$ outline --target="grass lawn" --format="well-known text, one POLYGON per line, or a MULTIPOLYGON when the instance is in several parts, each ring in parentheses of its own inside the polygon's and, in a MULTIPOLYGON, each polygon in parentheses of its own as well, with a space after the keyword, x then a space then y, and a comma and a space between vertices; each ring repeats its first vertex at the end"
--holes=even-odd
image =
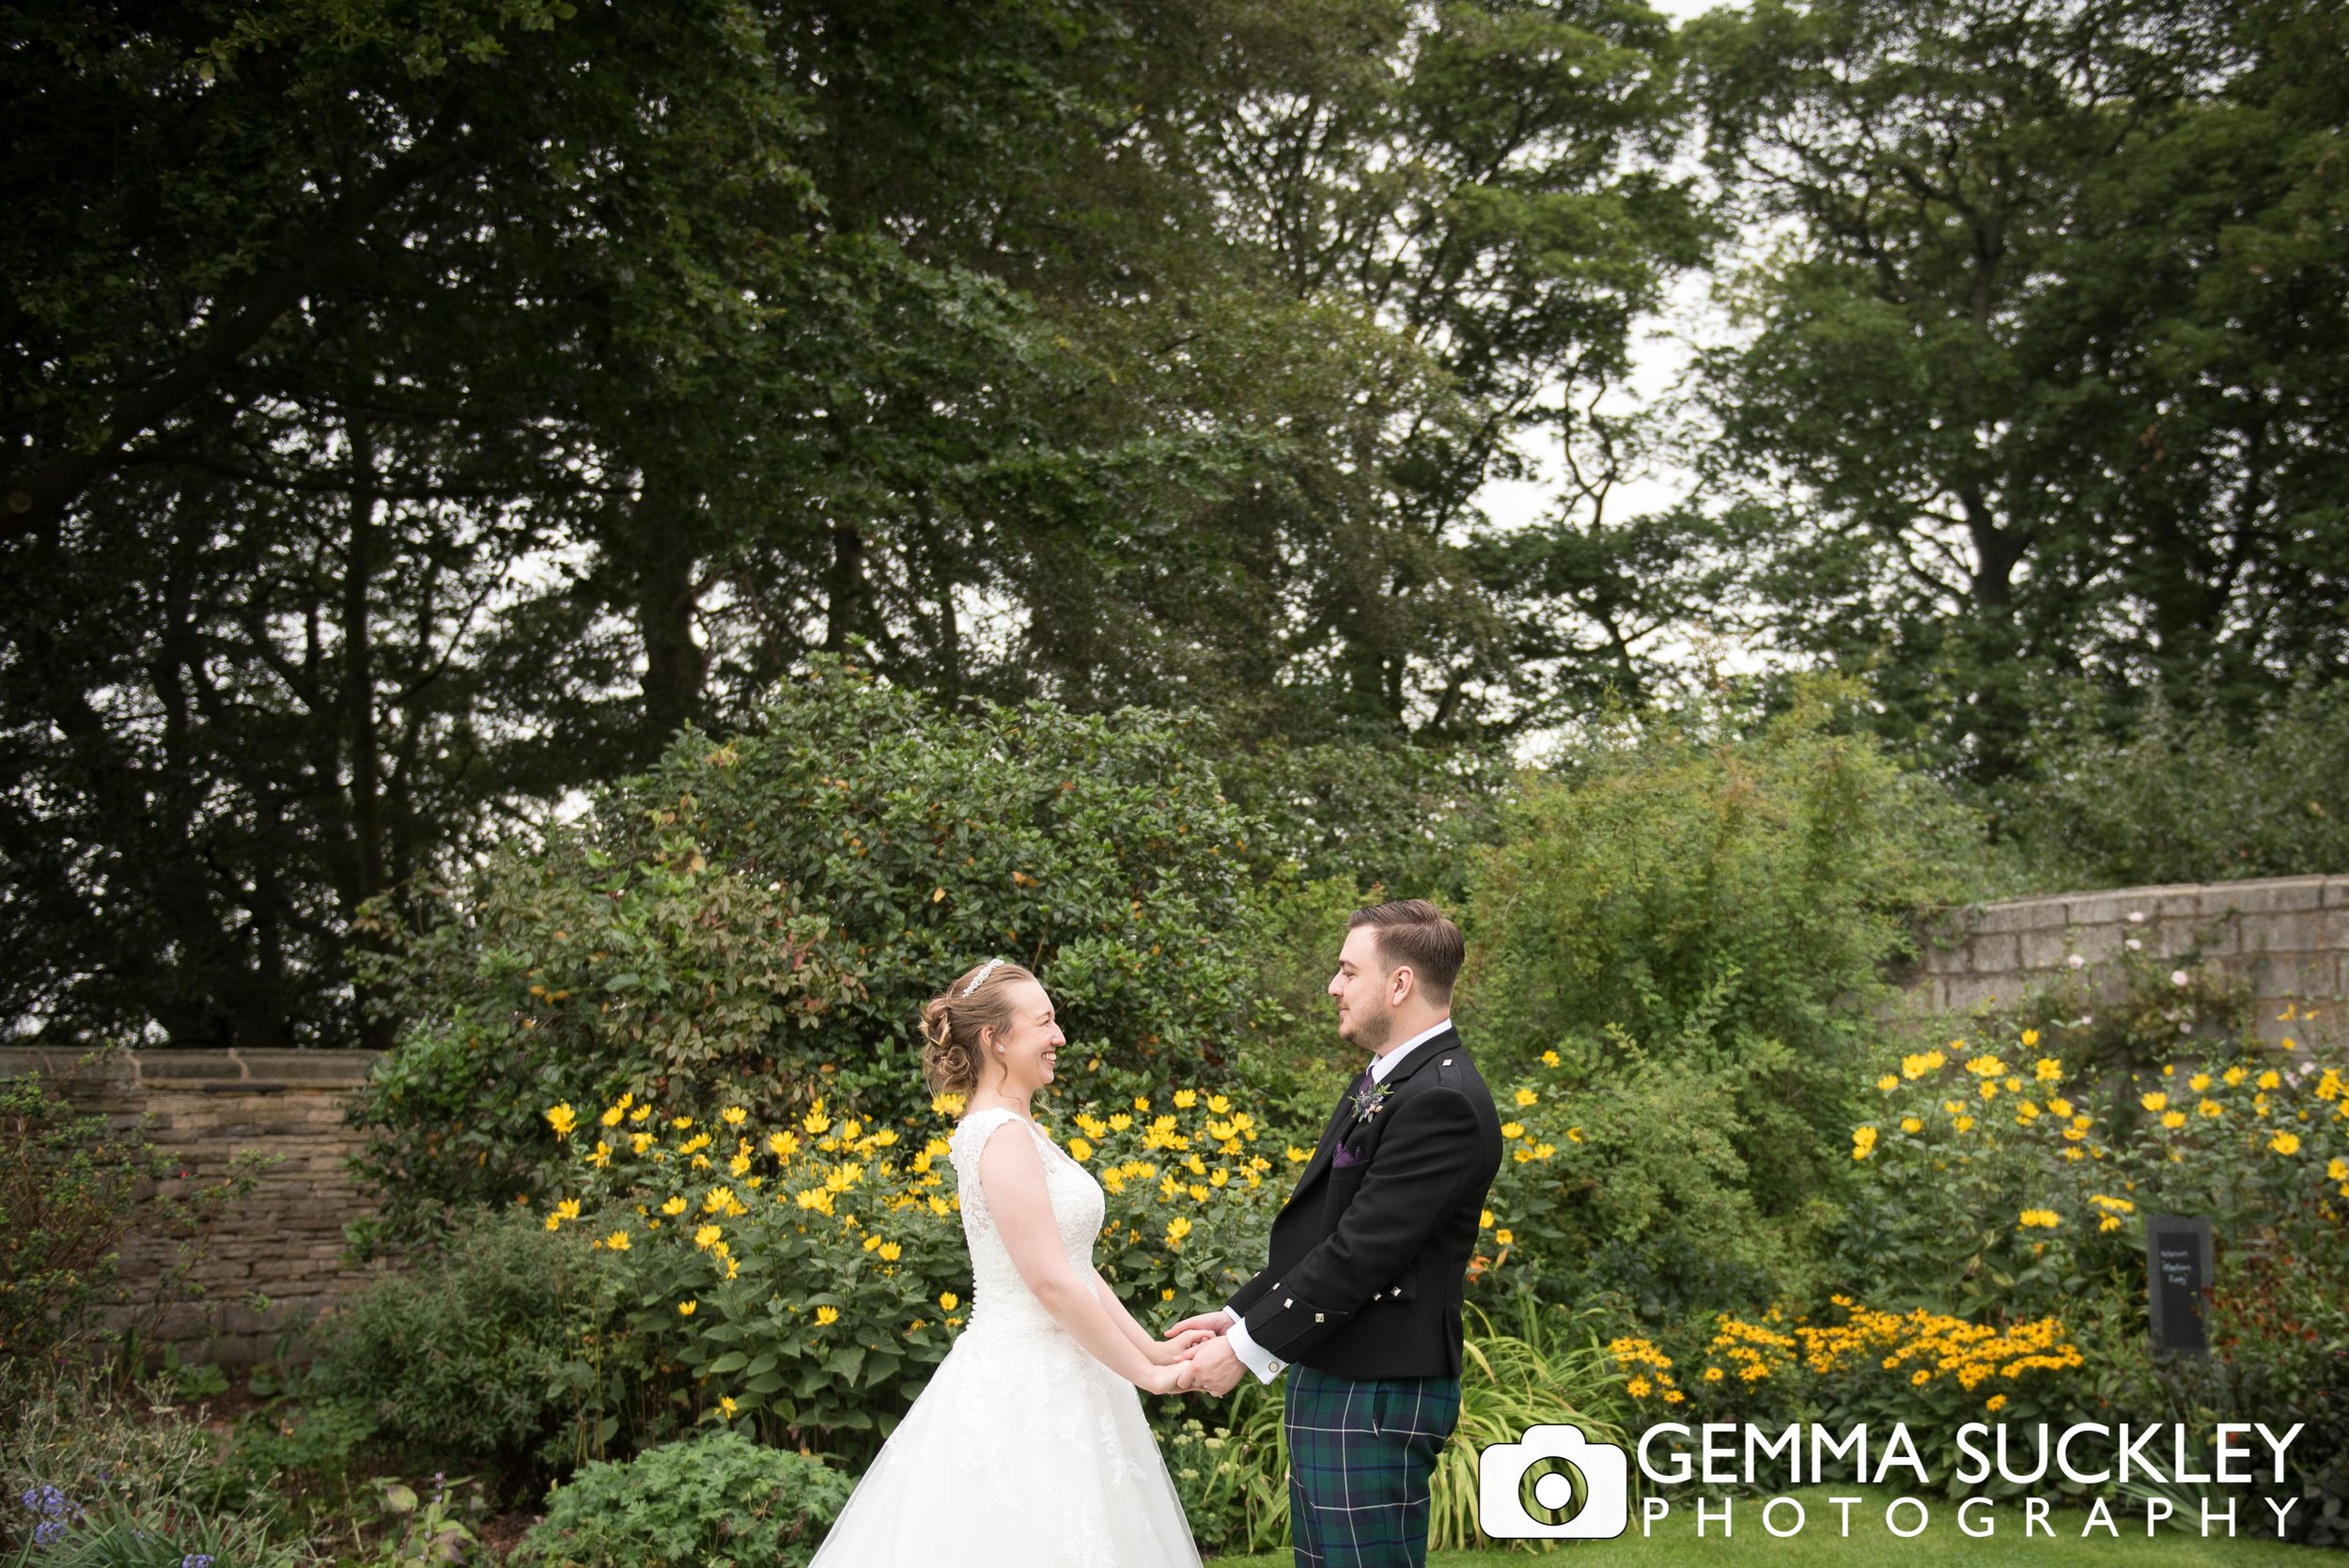
MULTIPOLYGON (((1693 1502, 1675 1501, 1672 1514, 1642 1539, 1636 1505, 1630 1530, 1615 1541, 1562 1543, 1554 1558, 1579 1568, 1613 1568, 1616 1564, 1739 1563, 1751 1560, 1798 1568, 1895 1562, 1907 1568, 2017 1563, 2038 1568, 2147 1564, 2170 1568, 2265 1568, 2332 1560, 2331 1555, 2286 1544, 2215 1534, 2206 1541, 2194 1529, 2167 1529, 2148 1539, 2142 1515, 2115 1514, 2117 1540, 2100 1528, 2088 1538, 2080 1535, 2085 1509, 2051 1507, 2046 1519, 2055 1535, 2036 1530, 2026 1543, 2020 1500, 1972 1511, 1972 1520, 1996 1524, 1994 1535, 1971 1540, 1958 1529, 1955 1503, 1937 1497, 1924 1499, 1932 1514, 1926 1530, 1906 1540, 1885 1529, 1885 1507, 1898 1493, 1878 1488, 1830 1485, 1792 1489, 1786 1495, 1803 1503, 1806 1522, 1798 1534, 1777 1540, 1761 1529, 1761 1498, 1736 1498, 1730 1535, 1724 1538, 1717 1519, 1708 1518, 1704 1539, 1697 1539, 1693 1502), (1850 1509, 1850 1536, 1840 1534, 1840 1511, 1827 1501, 1836 1495, 1865 1499, 1850 1509)), ((1509 1560, 1494 1550, 1431 1553, 1428 1568, 1499 1568, 1509 1560)), ((1217 1568, 1288 1568, 1292 1556, 1283 1553, 1213 1559, 1217 1568)), ((2239 1526, 2261 1505, 2247 1498, 2236 1508, 2239 1526)), ((1772 1521, 1783 1529, 1792 1523, 1791 1509, 1775 1509, 1772 1521)), ((1915 1528, 1916 1510, 1904 1507, 1897 1520, 1906 1529, 1915 1528)))

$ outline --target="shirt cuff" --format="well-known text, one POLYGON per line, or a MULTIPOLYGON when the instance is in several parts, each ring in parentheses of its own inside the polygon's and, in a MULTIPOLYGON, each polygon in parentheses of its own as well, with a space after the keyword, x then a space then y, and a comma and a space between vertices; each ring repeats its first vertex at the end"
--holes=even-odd
POLYGON ((1285 1364, 1254 1342, 1248 1332, 1243 1320, 1236 1313, 1232 1313, 1233 1320, 1224 1336, 1237 1358, 1264 1383, 1268 1384, 1284 1369, 1285 1364))

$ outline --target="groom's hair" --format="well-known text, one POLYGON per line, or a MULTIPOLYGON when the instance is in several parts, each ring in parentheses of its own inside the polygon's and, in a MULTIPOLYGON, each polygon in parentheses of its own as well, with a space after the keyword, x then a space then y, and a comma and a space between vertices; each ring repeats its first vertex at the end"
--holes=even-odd
POLYGON ((1423 898, 1386 902, 1356 910, 1348 920, 1348 930, 1365 925, 1375 928, 1375 942, 1384 960, 1392 967, 1409 967, 1432 1002, 1448 1002, 1466 955, 1461 930, 1432 903, 1423 898))

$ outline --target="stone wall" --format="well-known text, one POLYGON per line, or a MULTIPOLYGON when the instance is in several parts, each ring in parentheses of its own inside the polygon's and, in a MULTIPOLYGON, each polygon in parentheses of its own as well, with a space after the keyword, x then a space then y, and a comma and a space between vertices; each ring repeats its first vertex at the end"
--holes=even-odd
POLYGON ((2300 1015, 2349 996, 2349 877, 2301 877, 2201 885, 2160 886, 2010 900, 1951 909, 1928 924, 1924 955, 1910 982, 1910 993, 1922 1007, 1963 1011, 1992 1001, 2005 1002, 2070 975, 2075 955, 2090 966, 2115 956, 2132 938, 2155 958, 2181 955, 2199 943, 2203 959, 2251 979, 2263 1033, 2280 1039, 2292 1026, 2277 1017, 2289 1001, 2300 1015))
POLYGON ((225 1174, 234 1152, 249 1148, 282 1157, 251 1195, 196 1238, 134 1234, 123 1245, 120 1287, 105 1313, 111 1325, 153 1325, 157 1344, 176 1343, 188 1359, 241 1364, 278 1355, 281 1333, 294 1336, 285 1347, 296 1359, 305 1353, 298 1336, 326 1304, 364 1284, 369 1274, 345 1265, 342 1225, 372 1210, 372 1201, 343 1163, 361 1140, 343 1121, 343 1109, 374 1063, 366 1051, 152 1050, 114 1052, 94 1066, 60 1050, 0 1049, 0 1076, 38 1072, 51 1079, 78 1108, 125 1128, 144 1111, 153 1117, 147 1136, 191 1185, 225 1174), (191 1299, 158 1300, 158 1287, 184 1255, 194 1260, 184 1278, 201 1291, 191 1299))

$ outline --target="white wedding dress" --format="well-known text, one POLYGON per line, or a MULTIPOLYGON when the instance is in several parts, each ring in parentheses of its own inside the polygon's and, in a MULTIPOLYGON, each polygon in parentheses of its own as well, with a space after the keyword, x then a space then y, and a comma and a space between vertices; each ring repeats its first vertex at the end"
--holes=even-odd
POLYGON ((988 1211, 977 1168, 985 1141, 1009 1121, 1026 1126, 1043 1161, 1050 1201, 1070 1267, 1088 1279, 1106 1205, 1097 1178, 1030 1123, 1004 1109, 983 1109, 966 1115, 949 1142, 974 1282, 968 1322, 931 1378, 883 1446, 814 1557, 810 1568, 1196 1568, 1201 1560, 1135 1387, 1090 1355, 1049 1313, 1022 1281, 988 1211))

